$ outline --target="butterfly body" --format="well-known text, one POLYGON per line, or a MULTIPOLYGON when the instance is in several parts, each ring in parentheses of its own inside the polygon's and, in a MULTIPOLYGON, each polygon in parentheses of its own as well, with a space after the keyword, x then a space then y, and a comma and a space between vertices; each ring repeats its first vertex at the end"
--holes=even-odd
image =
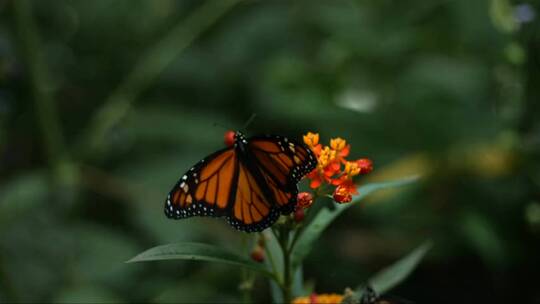
POLYGON ((235 132, 234 143, 230 146, 216 152, 201 160, 183 175, 170 192, 165 203, 165 213, 168 218, 180 219, 195 216, 205 216, 226 217, 230 225, 239 230, 250 232, 261 231, 272 225, 281 214, 288 214, 294 210, 298 193, 297 184, 301 178, 315 168, 317 161, 311 150, 302 144, 281 136, 269 135, 252 137, 248 139, 240 132, 235 132))

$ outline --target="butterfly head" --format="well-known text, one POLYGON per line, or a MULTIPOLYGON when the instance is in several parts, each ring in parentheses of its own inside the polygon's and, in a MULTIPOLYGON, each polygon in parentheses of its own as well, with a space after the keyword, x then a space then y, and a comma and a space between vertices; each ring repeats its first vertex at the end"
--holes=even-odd
POLYGON ((235 141, 236 134, 234 131, 230 130, 229 130, 225 132, 224 137, 224 142, 227 147, 230 147, 234 145, 235 141))
POLYGON ((236 148, 240 148, 242 151, 247 143, 247 140, 244 134, 239 131, 227 131, 224 136, 224 140, 227 147, 231 147, 233 146, 236 148))

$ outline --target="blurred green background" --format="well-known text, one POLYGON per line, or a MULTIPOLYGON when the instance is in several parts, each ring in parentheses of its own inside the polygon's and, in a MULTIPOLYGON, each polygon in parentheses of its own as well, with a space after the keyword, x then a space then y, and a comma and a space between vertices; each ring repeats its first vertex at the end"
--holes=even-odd
MULTIPOLYGON (((307 131, 320 132, 324 141, 340 135, 352 144, 351 158, 368 157, 374 160, 376 170, 362 182, 394 179, 419 173, 423 178, 416 185, 370 196, 363 205, 349 210, 324 235, 305 264, 305 275, 318 292, 341 292, 346 287, 356 287, 377 270, 404 255, 425 239, 432 239, 435 246, 413 275, 391 293, 423 303, 540 303, 538 272, 540 265, 540 12, 539 2, 500 0, 259 1, 101 0, 0 0, 0 302, 102 302, 181 301, 238 302, 240 271, 229 266, 188 262, 122 263, 147 248, 180 240, 214 243, 238 250, 242 234, 229 229, 224 221, 212 219, 169 220, 162 214, 163 200, 178 177, 197 160, 223 146, 223 125, 238 130, 253 112, 257 114, 247 133, 276 133, 299 139, 307 131)), ((269 289, 262 279, 255 284, 255 299, 268 302, 269 289)))

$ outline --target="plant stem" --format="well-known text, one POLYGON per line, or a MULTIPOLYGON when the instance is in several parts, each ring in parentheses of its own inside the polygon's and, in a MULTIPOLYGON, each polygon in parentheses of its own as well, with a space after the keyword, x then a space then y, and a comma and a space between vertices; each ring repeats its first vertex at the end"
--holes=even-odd
POLYGON ((249 271, 246 269, 242 269, 242 274, 241 272, 242 277, 242 281, 239 287, 240 290, 242 294, 243 303, 251 303, 251 295, 253 280, 251 276, 249 271))
MULTIPOLYGON (((242 293, 243 303, 251 303, 251 295, 252 285, 253 283, 250 274, 249 270, 245 269, 242 269, 241 276, 242 274, 242 281, 240 287, 240 289, 242 293)), ((249 243, 247 237, 248 236, 242 236, 242 246, 244 253, 244 254, 249 255, 249 243)))
MULTIPOLYGON (((292 253, 297 242, 299 238, 303 232, 306 226, 306 222, 304 219, 304 224, 300 228, 295 231, 293 238, 289 247, 289 252, 292 253)), ((314 202, 317 201, 320 196, 324 196, 319 193, 319 188, 317 188, 313 193, 313 198, 312 198, 314 202)), ((309 212, 311 211, 306 211, 309 212)))
POLYGON ((280 232, 280 242, 281 248, 283 255, 284 268, 283 283, 281 287, 282 289, 283 299, 284 303, 291 303, 292 297, 291 293, 292 289, 291 263, 289 247, 289 239, 290 235, 288 227, 283 226, 280 232))
MULTIPOLYGON (((272 253, 268 246, 264 246, 264 249, 266 254, 268 258, 269 263, 273 274, 275 274, 278 279, 279 277, 279 276, 274 258, 272 253)), ((279 285, 280 284, 280 280, 279 280, 275 282, 279 285)), ((264 234, 260 233, 261 236, 264 234)))
POLYGON ((301 233, 300 234, 300 230, 297 230, 294 235, 290 245, 289 248, 289 252, 292 253, 292 252, 301 233))

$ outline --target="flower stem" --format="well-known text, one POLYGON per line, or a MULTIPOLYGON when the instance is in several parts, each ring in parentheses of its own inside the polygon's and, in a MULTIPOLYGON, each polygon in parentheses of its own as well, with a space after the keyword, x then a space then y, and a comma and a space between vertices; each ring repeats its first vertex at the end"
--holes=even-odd
POLYGON ((301 233, 300 234, 300 230, 297 230, 294 235, 290 245, 289 248, 289 252, 292 253, 292 252, 301 233))
POLYGON ((284 269, 283 281, 282 288, 283 299, 284 303, 291 303, 292 297, 292 288, 291 263, 289 247, 289 239, 290 235, 288 227, 282 227, 280 234, 280 244, 283 255, 284 269))
MULTIPOLYGON (((264 246, 264 249, 266 254, 268 258, 269 264, 271 268, 272 273, 275 274, 278 279, 278 280, 275 282, 279 284, 280 282, 279 274, 277 270, 277 268, 272 252, 268 247, 269 246, 264 246)), ((264 234, 260 233, 261 237, 263 237, 263 235, 264 234)))
MULTIPOLYGON (((242 277, 242 281, 239 287, 240 290, 242 294, 243 302, 244 303, 251 303, 251 294, 253 282, 250 273, 250 271, 246 269, 242 269, 241 275, 242 277)), ((248 240, 246 236, 242 236, 242 247, 243 251, 247 254, 249 254, 249 244, 248 240)))

